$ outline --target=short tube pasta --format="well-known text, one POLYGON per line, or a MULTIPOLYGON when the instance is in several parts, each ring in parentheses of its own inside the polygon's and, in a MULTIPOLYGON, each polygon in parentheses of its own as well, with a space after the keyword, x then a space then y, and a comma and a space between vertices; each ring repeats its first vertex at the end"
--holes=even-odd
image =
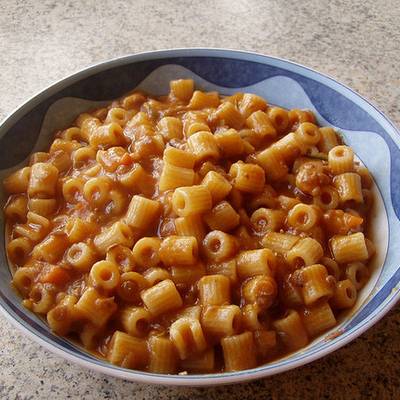
POLYGON ((351 172, 347 172, 336 176, 333 182, 338 192, 339 196, 341 202, 344 202, 353 200, 358 203, 361 203, 363 200, 363 196, 362 189, 361 180, 360 176, 356 173, 351 172))
POLYGON ((171 340, 166 337, 152 336, 149 340, 150 357, 149 370, 150 372, 162 374, 172 374, 176 372, 178 364, 178 359, 177 352, 175 346, 171 340))
POLYGON ((341 281, 337 282, 335 290, 333 295, 330 300, 330 304, 336 309, 344 309, 353 307, 356 301, 357 297, 357 290, 353 282, 349 278, 341 281))
POLYGON ((232 257, 236 254, 238 248, 238 244, 237 239, 233 236, 218 230, 214 230, 207 234, 203 241, 203 251, 207 258, 211 260, 216 262, 220 262, 228 259, 232 257))
POLYGON ((50 147, 49 152, 49 159, 45 161, 49 161, 51 157, 58 153, 59 152, 64 152, 68 154, 70 154, 75 150, 83 146, 80 143, 75 140, 70 141, 59 138, 58 138, 53 141, 53 142, 50 147))
POLYGON ((143 275, 151 287, 158 283, 162 281, 167 279, 171 279, 171 275, 168 271, 168 270, 161 268, 148 268, 143 274, 143 275))
POLYGON ((212 159, 217 160, 220 156, 219 149, 215 138, 213 134, 207 131, 201 131, 193 134, 188 138, 188 145, 190 150, 196 157, 196 161, 199 162, 208 159, 212 159))
POLYGON ((204 92, 197 90, 195 90, 192 95, 190 99, 189 106, 190 109, 197 110, 210 107, 217 107, 219 103, 218 93, 216 92, 204 92))
POLYGON ((217 274, 219 275, 210 275, 204 276, 200 279, 198 283, 199 297, 200 303, 204 305, 218 305, 229 304, 230 300, 230 286, 231 284, 229 278, 223 275, 217 274))
POLYGON ((77 118, 76 123, 76 127, 80 128, 81 134, 86 141, 88 141, 90 137, 101 123, 99 119, 87 113, 83 113, 77 118))
POLYGON ((330 246, 335 260, 339 263, 346 263, 358 261, 364 261, 368 259, 368 251, 364 235, 361 231, 353 234, 344 236, 340 235, 333 236, 330 241, 330 246))
POLYGON ((194 90, 194 81, 191 79, 177 79, 179 80, 174 80, 170 82, 170 95, 182 101, 188 102, 186 101, 188 101, 192 98, 194 90))
POLYGON ((147 345, 145 340, 131 336, 121 331, 115 331, 110 342, 107 358, 113 364, 127 368, 137 368, 144 365, 148 362, 149 356, 147 345))
POLYGON ((119 266, 120 272, 128 272, 134 270, 136 266, 135 263, 133 254, 130 248, 122 245, 115 245, 107 252, 106 257, 106 261, 110 261, 119 266))
POLYGON ((104 297, 94 288, 88 287, 75 305, 76 309, 88 320, 96 326, 104 326, 109 319, 115 312, 117 310, 117 306, 112 297, 104 297))
POLYGON ((178 166, 165 162, 164 165, 159 184, 160 190, 164 191, 177 188, 183 186, 189 186, 194 183, 195 175, 193 169, 186 168, 178 166))
POLYGON ((273 125, 278 133, 281 134, 286 133, 289 126, 289 116, 287 110, 284 109, 279 107, 271 107, 267 110, 267 114, 273 125))
POLYGON ((263 317, 265 310, 261 308, 258 304, 247 304, 242 307, 242 324, 244 328, 250 331, 255 332, 253 331, 264 329, 267 321, 263 321, 263 317))
POLYGON ((234 259, 214 264, 209 264, 207 267, 207 272, 212 275, 213 274, 220 274, 226 276, 230 279, 231 283, 232 284, 236 284, 238 281, 237 266, 236 261, 237 260, 234 259))
POLYGON ((118 182, 124 187, 128 189, 140 189, 145 181, 149 179, 149 176, 143 168, 139 163, 133 163, 131 164, 118 166, 116 171, 117 177, 118 182))
POLYGON ((114 122, 121 126, 122 127, 124 127, 129 117, 129 113, 124 109, 119 107, 114 107, 109 110, 105 119, 105 123, 110 123, 114 122))
POLYGON ((55 199, 47 199, 31 198, 33 199, 29 199, 28 204, 29 211, 33 212, 37 214, 45 217, 49 217, 51 215, 56 211, 57 207, 57 200, 55 199))
POLYGON ((198 255, 198 246, 196 238, 192 236, 169 236, 162 241, 159 252, 160 258, 163 263, 167 266, 178 265, 184 266, 185 265, 192 265, 196 262, 198 255))
MULTIPOLYGON (((90 188, 94 181, 92 181, 89 183, 85 182, 82 178, 69 178, 63 182, 62 189, 62 193, 65 200, 71 203, 76 203, 84 196, 88 200, 92 199, 92 195, 89 188, 90 188), (84 192, 84 185, 87 184, 86 188, 86 192, 84 192)), ((101 191, 107 187, 105 185, 96 191, 96 203, 101 201, 102 196, 105 196, 105 190, 101 191)))
POLYGON ((53 292, 46 290, 45 286, 40 283, 36 283, 32 288, 29 294, 29 299, 31 302, 33 311, 39 314, 47 314, 53 307, 55 303, 55 297, 53 292))
POLYGON ((293 129, 297 126, 304 122, 310 122, 315 123, 315 117, 311 110, 307 110, 293 109, 289 111, 289 119, 292 130, 293 129))
POLYGON ((263 170, 260 166, 253 164, 244 163, 239 161, 231 166, 229 173, 233 180, 233 186, 239 190, 248 193, 256 193, 261 192, 264 186, 265 182, 265 174, 263 170))
POLYGON ((121 273, 119 286, 117 288, 117 295, 120 299, 129 304, 138 304, 140 300, 140 295, 141 291, 148 288, 149 286, 148 280, 141 274, 133 271, 121 273))
MULTIPOLYGON (((4 210, 5 216, 11 220, 17 222, 26 222, 28 209, 28 199, 23 196, 17 196, 12 199, 6 206, 4 210)), ((33 211, 35 210, 30 210, 33 211)))
POLYGON ((71 184, 71 182, 65 182, 70 185, 68 185, 68 192, 64 186, 63 188, 64 198, 66 193, 76 192, 82 190, 84 198, 92 205, 96 207, 102 207, 106 203, 109 198, 109 194, 110 188, 111 183, 109 178, 105 176, 101 176, 99 177, 94 177, 90 179, 84 183, 83 189, 80 189, 80 182, 74 182, 73 189, 69 187, 71 184))
POLYGON ((325 299, 331 297, 333 293, 334 285, 328 279, 328 273, 324 265, 318 264, 314 265, 308 266, 301 270, 302 290, 303 298, 306 305, 312 304, 321 299, 325 299))
POLYGON ((201 317, 202 307, 199 305, 194 305, 196 306, 191 306, 183 308, 183 309, 174 316, 174 318, 178 319, 183 317, 187 317, 199 320, 199 322, 201 317))
POLYGON ((35 163, 30 169, 30 177, 28 187, 28 193, 30 197, 45 198, 54 198, 56 191, 56 186, 59 172, 57 168, 52 165, 48 163, 35 163))
POLYGON ((150 329, 150 323, 152 319, 152 315, 149 311, 142 307, 127 307, 120 312, 120 318, 121 324, 125 332, 133 336, 138 337, 145 337, 150 329))
POLYGON ((159 216, 160 212, 161 204, 157 201, 151 200, 141 196, 136 195, 133 196, 128 208, 125 218, 126 223, 133 228, 144 229, 150 224, 159 216))
POLYGON ((267 232, 262 241, 263 246, 278 253, 284 254, 292 249, 300 239, 299 236, 284 233, 276 232, 267 232))
POLYGON ((286 178, 288 171, 288 167, 285 162, 282 152, 275 146, 270 146, 257 154, 256 159, 258 163, 265 171, 267 179, 273 181, 277 181, 286 178))
POLYGON ((205 225, 203 221, 201 215, 196 214, 184 217, 179 217, 174 220, 175 229, 177 234, 181 236, 191 236, 195 237, 198 243, 201 243, 206 233, 205 225))
POLYGON ((221 340, 225 365, 225 371, 234 371, 252 368, 256 366, 256 353, 254 340, 252 332, 246 332, 236 335, 226 337, 221 340))
POLYGON ((96 148, 108 148, 114 146, 123 145, 126 139, 123 134, 123 130, 119 124, 115 122, 111 122, 111 123, 97 127, 89 136, 89 144, 96 148))
POLYGON ((29 295, 35 280, 38 275, 39 271, 34 268, 23 266, 25 267, 18 268, 13 277, 12 283, 17 290, 22 294, 26 296, 29 295))
POLYGON ((136 242, 132 250, 135 262, 139 267, 143 268, 156 267, 160 262, 160 257, 159 252, 161 244, 161 240, 157 237, 143 237, 136 242))
POLYGON ((297 308, 303 305, 304 302, 300 287, 293 281, 292 276, 284 281, 281 288, 280 293, 281 300, 284 305, 289 308, 297 308))
POLYGON ((264 275, 258 275, 252 277, 248 280, 243 283, 242 288, 243 297, 244 301, 248 304, 256 304, 262 308, 265 309, 269 308, 273 303, 278 293, 278 290, 276 282, 272 277, 264 275))
POLYGON ((111 226, 106 228, 94 238, 93 243, 99 253, 104 254, 113 246, 116 244, 118 244, 130 247, 134 243, 134 238, 133 233, 130 227, 121 221, 118 221, 111 226))
POLYGON ((336 146, 329 151, 328 156, 328 164, 329 168, 333 174, 338 175, 347 172, 352 172, 354 168, 354 154, 351 148, 347 146, 342 145, 336 146))
POLYGON ((324 210, 335 209, 338 207, 339 203, 339 195, 335 188, 334 188, 330 186, 325 186, 320 188, 319 194, 313 198, 313 203, 321 209, 324 210))
POLYGON ((213 347, 210 348, 202 353, 193 355, 188 358, 181 360, 180 365, 183 370, 196 373, 209 373, 215 369, 215 352, 213 347))
POLYGON ((222 153, 224 157, 229 157, 227 158, 238 156, 242 154, 245 150, 243 141, 240 135, 236 129, 230 129, 217 133, 213 136, 215 136, 218 146, 222 153))
POLYGON ((188 120, 184 127, 185 134, 186 138, 198 132, 211 132, 211 131, 206 121, 203 122, 195 120, 192 121, 188 120))
POLYGON ((19 224, 15 226, 14 230, 16 235, 26 237, 33 241, 33 242, 37 242, 44 239, 49 232, 51 225, 50 221, 46 218, 40 215, 30 211, 26 215, 26 220, 27 220, 25 224, 19 224))
POLYGON ((215 110, 211 117, 213 121, 220 125, 226 125, 229 127, 236 129, 240 129, 243 125, 244 121, 243 117, 237 108, 233 103, 229 102, 224 102, 215 110))
POLYGON ((300 155, 306 153, 307 149, 307 145, 303 142, 298 140, 296 133, 292 132, 284 136, 272 145, 270 148, 276 150, 277 154, 279 154, 286 163, 293 162, 300 155))
POLYGON ((94 287, 99 288, 105 291, 111 291, 117 288, 119 284, 120 280, 120 275, 119 270, 117 265, 109 261, 102 260, 96 263, 91 267, 89 277, 94 287))
POLYGON ((214 230, 218 230, 226 232, 231 230, 238 226, 240 221, 240 216, 230 204, 230 203, 226 201, 222 201, 216 205, 207 213, 203 217, 210 229, 214 230))
POLYGON ((184 168, 193 169, 195 165, 196 159, 193 154, 183 150, 170 146, 164 150, 163 158, 164 162, 168 163, 175 166, 184 168))
POLYGON ((368 279, 370 275, 370 273, 366 265, 360 262, 354 262, 347 264, 345 271, 345 275, 353 284, 357 291, 358 290, 359 290, 364 286, 368 279))
POLYGON ((292 351, 296 350, 303 347, 307 345, 308 341, 309 341, 307 332, 305 327, 298 312, 294 310, 288 310, 286 315, 282 318, 274 321, 272 325, 273 325, 278 335, 282 341, 285 346, 292 351))
POLYGON ((336 325, 336 319, 329 304, 326 302, 321 303, 305 308, 302 316, 304 325, 310 337, 314 337, 319 334, 331 328, 336 325))
POLYGON ((53 234, 48 236, 40 243, 35 245, 32 254, 36 259, 41 260, 48 263, 57 263, 61 258, 64 254, 66 249, 68 246, 68 242, 64 235, 55 235, 53 234))
POLYGON ((250 221, 254 229, 260 234, 265 234, 269 231, 276 231, 280 230, 283 225, 286 218, 286 213, 280 210, 275 210, 264 208, 260 208, 255 210, 251 216, 250 221))
POLYGON ((257 352, 258 356, 264 359, 273 355, 276 349, 277 343, 276 332, 273 330, 269 330, 261 329, 254 332, 254 338, 257 352))
POLYGON ((71 330, 72 324, 76 318, 76 313, 74 307, 77 300, 75 296, 71 295, 66 295, 62 301, 50 310, 47 314, 47 320, 51 329, 55 332, 60 335, 64 335, 68 334, 71 330))
POLYGON ((294 228, 298 229, 302 231, 308 231, 318 224, 319 217, 318 212, 314 207, 309 205, 303 204, 297 204, 290 210, 287 216, 287 223, 294 228))
POLYGON ((209 171, 202 180, 201 185, 205 186, 209 191, 211 195, 213 203, 215 204, 224 199, 225 199, 230 192, 232 188, 232 186, 225 177, 217 172, 213 171, 209 171))
POLYGON ((68 220, 65 227, 65 232, 67 236, 70 243, 76 243, 85 240, 89 235, 93 233, 97 230, 97 226, 94 222, 90 222, 82 220, 83 219, 76 217, 78 218, 73 218, 68 220))
POLYGON ((259 110, 252 113, 246 120, 246 125, 252 129, 263 138, 275 138, 277 133, 275 128, 272 122, 266 113, 260 110, 259 110))
POLYGON ((81 272, 85 272, 89 271, 97 257, 95 252, 90 246, 83 242, 75 243, 68 249, 66 255, 66 261, 75 269, 81 272))
POLYGON ((82 343, 86 348, 91 349, 95 349, 99 344, 100 339, 101 337, 104 333, 104 328, 95 326, 95 325, 89 322, 85 323, 80 332, 79 337, 82 343))
POLYGON ((241 326, 241 311, 239 307, 235 305, 228 305, 224 306, 208 306, 202 315, 201 323, 205 333, 211 337, 219 339, 223 337, 230 336, 238 333, 241 326))
MULTIPOLYGON (((49 161, 50 157, 50 156, 48 153, 44 152, 34 152, 30 157, 29 164, 32 165, 39 162, 45 162, 49 161)), ((13 174, 9 176, 13 176, 15 174, 13 174)), ((28 181, 29 179, 29 174, 28 176, 28 181)), ((22 170, 17 170, 20 171, 22 170)))
POLYGON ((182 121, 175 117, 164 117, 158 122, 157 127, 158 130, 165 140, 168 141, 174 139, 181 139, 183 136, 183 130, 182 121))
POLYGON ((321 126, 320 131, 321 136, 318 145, 319 150, 325 153, 329 153, 330 150, 339 144, 337 136, 334 130, 330 127, 322 127, 321 126))
POLYGON ((27 191, 30 181, 31 167, 25 167, 18 170, 13 173, 3 180, 3 184, 6 191, 10 194, 22 193, 27 191))
POLYGON ((339 280, 342 274, 342 272, 341 268, 336 261, 331 258, 327 257, 323 257, 320 261, 321 264, 324 265, 328 272, 328 274, 333 276, 336 280, 337 281, 339 280))
POLYGON ((205 266, 200 262, 196 263, 196 264, 188 266, 174 266, 170 267, 171 277, 175 284, 181 287, 189 288, 192 285, 196 284, 197 281, 206 274, 205 266))
POLYGON ((324 253, 323 249, 321 245, 317 240, 310 238, 305 238, 298 241, 286 254, 286 259, 289 264, 294 268, 304 266, 308 266, 317 263, 322 257, 324 253))
POLYGON ((180 359, 184 360, 192 354, 201 353, 206 349, 207 345, 201 325, 198 319, 187 317, 182 317, 175 321, 170 327, 170 339, 174 344, 178 352, 180 359))
POLYGON ((242 97, 239 102, 239 109, 244 118, 247 118, 255 112, 258 111, 264 111, 267 107, 267 102, 261 97, 255 94, 249 93, 245 93, 242 97))
POLYGON ((177 188, 174 192, 172 199, 173 208, 176 214, 182 217, 186 217, 190 215, 202 213, 211 209, 212 204, 212 200, 211 195, 209 191, 206 187, 198 185, 198 186, 183 187, 177 188))
POLYGON ((11 261, 17 265, 22 265, 27 258, 33 247, 31 240, 26 237, 20 237, 10 241, 7 245, 7 253, 8 257, 11 261))
POLYGON ((310 122, 304 122, 299 125, 300 126, 296 129, 295 134, 296 139, 300 144, 304 144, 310 146, 316 145, 319 141, 321 136, 318 127, 314 124, 310 122))
POLYGON ((71 128, 69 128, 63 132, 63 138, 66 140, 70 141, 74 140, 81 141, 86 141, 87 138, 85 137, 84 136, 79 128, 75 127, 71 128))
POLYGON ((140 295, 144 304, 149 311, 155 316, 159 315, 168 311, 176 309, 182 306, 182 299, 174 284, 171 280, 167 279, 146 290, 142 291, 140 295))
POLYGON ((264 249, 252 250, 244 251, 238 254, 236 258, 237 270, 238 276, 242 279, 257 275, 262 275, 273 276, 275 272, 276 264, 276 258, 271 249, 264 249))

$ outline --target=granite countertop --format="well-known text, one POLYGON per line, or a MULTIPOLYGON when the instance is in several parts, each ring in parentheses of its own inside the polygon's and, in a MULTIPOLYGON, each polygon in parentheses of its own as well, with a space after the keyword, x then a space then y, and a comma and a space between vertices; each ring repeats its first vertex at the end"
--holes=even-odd
MULTIPOLYGON (((91 64, 119 56, 142 51, 175 47, 216 47, 249 50, 289 59, 331 75, 370 99, 400 126, 400 32, 400 7, 397 0, 294 0, 278 1, 231 0, 207 1, 139 0, 132 2, 118 0, 46 1, 0 1, 0 120, 32 95, 53 82, 91 64)), ((167 399, 283 399, 290 398, 313 399, 358 399, 365 398, 388 399, 400 398, 400 306, 396 307, 375 326, 352 343, 330 355, 307 366, 276 376, 246 384, 205 389, 158 387, 123 381, 86 370, 50 353, 24 336, 0 315, 0 398, 15 399, 64 399, 69 398, 92 399, 154 398, 167 399)))

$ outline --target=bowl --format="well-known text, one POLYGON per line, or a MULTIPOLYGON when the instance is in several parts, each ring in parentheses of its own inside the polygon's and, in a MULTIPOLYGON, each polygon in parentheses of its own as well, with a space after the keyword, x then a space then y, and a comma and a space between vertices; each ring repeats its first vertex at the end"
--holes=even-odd
MULTIPOLYGON (((22 306, 20 297, 10 286, 11 275, 7 262, 4 245, 4 220, 1 214, 0 310, 20 330, 47 349, 73 362, 96 371, 133 381, 156 384, 202 386, 243 382, 283 372, 316 360, 343 346, 364 332, 386 314, 400 296, 399 242, 395 240, 400 234, 400 136, 394 124, 369 102, 347 87, 333 79, 306 67, 285 60, 248 52, 213 49, 176 49, 136 54, 101 63, 78 72, 54 84, 27 101, 0 124, 0 179, 24 164, 32 151, 44 151, 51 141, 54 131, 68 127, 79 113, 106 104, 134 88, 142 89, 155 95, 167 94, 170 80, 180 78, 193 78, 197 86, 206 90, 216 90, 226 95, 239 91, 256 93, 263 96, 271 103, 287 108, 305 108, 313 110, 320 125, 331 126, 340 131, 346 143, 353 147, 359 159, 374 176, 376 204, 373 214, 373 236, 378 250, 369 284, 363 289, 355 306, 334 329, 315 340, 302 350, 263 366, 238 372, 203 375, 163 375, 130 370, 114 366, 87 353, 74 343, 52 333, 45 322, 22 306)), ((1 190, 0 200, 3 206, 7 196, 1 190)))

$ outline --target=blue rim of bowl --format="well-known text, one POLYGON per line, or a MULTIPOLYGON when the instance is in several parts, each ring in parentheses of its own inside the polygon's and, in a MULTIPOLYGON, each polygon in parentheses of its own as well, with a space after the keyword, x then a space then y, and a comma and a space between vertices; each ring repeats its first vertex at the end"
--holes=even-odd
MULTIPOLYGON (((352 328, 331 341, 327 341, 323 346, 310 351, 298 352, 298 359, 285 358, 275 361, 279 364, 265 364, 253 369, 241 371, 210 374, 178 375, 157 374, 127 369, 115 366, 96 358, 88 360, 82 358, 73 350, 66 349, 60 344, 52 343, 39 336, 37 332, 28 325, 13 311, 0 304, 0 310, 7 319, 17 328, 42 346, 56 354, 83 367, 112 376, 138 382, 168 385, 195 386, 207 386, 221 384, 229 384, 243 382, 281 373, 312 362, 342 347, 359 336, 376 323, 396 304, 400 297, 400 288, 396 285, 381 304, 373 310, 372 315, 357 324, 352 328)), ((284 59, 252 52, 229 49, 207 48, 179 48, 144 52, 120 57, 94 64, 58 81, 37 93, 17 108, 0 123, 0 127, 6 129, 12 126, 15 122, 43 100, 70 85, 94 74, 118 66, 135 62, 174 57, 220 57, 257 62, 283 68, 295 72, 301 71, 302 75, 319 82, 340 93, 356 104, 362 103, 369 108, 368 113, 378 117, 378 121, 382 127, 386 125, 400 136, 400 132, 392 122, 378 109, 369 101, 347 86, 337 81, 332 77, 291 61, 284 59)), ((394 279, 397 285, 400 280, 400 270, 399 268, 385 285, 394 279)))

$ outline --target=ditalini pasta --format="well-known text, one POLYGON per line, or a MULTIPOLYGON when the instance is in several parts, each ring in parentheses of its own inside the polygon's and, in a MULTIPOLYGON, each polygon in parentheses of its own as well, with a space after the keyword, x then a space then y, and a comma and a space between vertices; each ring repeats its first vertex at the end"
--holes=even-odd
POLYGON ((233 371, 252 368, 304 347, 313 339, 336 325, 339 313, 354 306, 358 292, 366 283, 371 273, 369 263, 376 250, 368 235, 369 211, 373 203, 372 180, 366 168, 359 164, 352 150, 331 127, 319 127, 311 111, 270 106, 263 98, 255 94, 239 93, 229 96, 196 90, 192 79, 171 81, 169 94, 157 98, 135 91, 105 107, 81 114, 70 128, 58 132, 48 151, 32 154, 29 165, 14 172, 3 182, 10 196, 4 210, 7 226, 7 254, 14 268, 12 284, 24 299, 23 304, 32 311, 46 317, 50 328, 57 334, 79 340, 84 347, 119 366, 164 374, 233 371))

